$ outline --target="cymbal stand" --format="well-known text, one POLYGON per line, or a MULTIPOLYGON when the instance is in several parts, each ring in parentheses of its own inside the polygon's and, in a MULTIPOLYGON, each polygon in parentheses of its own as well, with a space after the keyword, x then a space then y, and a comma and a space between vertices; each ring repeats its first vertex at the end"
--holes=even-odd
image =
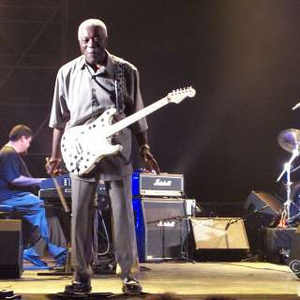
POLYGON ((284 167, 276 182, 280 182, 279 181, 286 172, 286 182, 285 186, 286 190, 286 200, 284 204, 284 208, 281 217, 281 224, 285 224, 282 222, 287 220, 289 223, 290 217, 290 209, 292 202, 291 188, 293 183, 291 181, 291 167, 293 162, 299 155, 299 144, 298 142, 295 148, 292 153, 292 155, 290 159, 287 163, 284 164, 284 167))

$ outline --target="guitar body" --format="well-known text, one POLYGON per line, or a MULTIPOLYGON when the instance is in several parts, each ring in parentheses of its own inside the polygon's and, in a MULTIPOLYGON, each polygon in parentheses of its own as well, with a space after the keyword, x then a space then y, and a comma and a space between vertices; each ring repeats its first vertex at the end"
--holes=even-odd
POLYGON ((101 159, 108 155, 112 155, 117 153, 122 150, 122 145, 111 145, 111 137, 109 133, 109 129, 112 123, 113 116, 117 113, 115 108, 110 108, 100 115, 95 121, 88 124, 71 127, 65 131, 61 141, 61 153, 67 169, 70 172, 77 175, 83 175, 89 173, 101 159))
POLYGON ((195 97, 196 91, 191 87, 188 88, 176 90, 169 94, 165 97, 121 120, 113 124, 112 123, 113 116, 117 113, 116 108, 109 108, 97 118, 94 122, 87 124, 73 127, 66 130, 61 141, 61 153, 67 169, 71 173, 78 175, 83 175, 89 173, 96 166, 99 161, 106 156, 115 154, 122 150, 122 145, 111 145, 111 137, 125 128, 144 117, 157 110, 169 103, 179 103, 187 97, 195 97))

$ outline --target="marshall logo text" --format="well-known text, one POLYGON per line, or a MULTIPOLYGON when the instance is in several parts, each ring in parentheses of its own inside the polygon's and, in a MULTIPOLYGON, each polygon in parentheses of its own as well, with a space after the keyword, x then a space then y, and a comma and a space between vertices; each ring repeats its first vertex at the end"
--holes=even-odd
POLYGON ((172 185, 172 181, 170 180, 162 180, 158 178, 157 178, 154 183, 153 185, 156 186, 170 186, 172 185))

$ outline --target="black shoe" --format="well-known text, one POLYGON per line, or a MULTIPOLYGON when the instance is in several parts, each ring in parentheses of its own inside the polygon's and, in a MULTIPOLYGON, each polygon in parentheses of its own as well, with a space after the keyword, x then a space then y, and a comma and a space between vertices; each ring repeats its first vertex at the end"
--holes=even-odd
POLYGON ((73 281, 71 285, 69 285, 65 286, 65 290, 64 293, 73 294, 80 293, 87 294, 91 292, 92 288, 90 284, 91 283, 82 283, 74 281, 73 281))
POLYGON ((140 284, 134 277, 131 276, 124 279, 123 280, 122 292, 128 294, 138 294, 142 292, 142 286, 140 284))

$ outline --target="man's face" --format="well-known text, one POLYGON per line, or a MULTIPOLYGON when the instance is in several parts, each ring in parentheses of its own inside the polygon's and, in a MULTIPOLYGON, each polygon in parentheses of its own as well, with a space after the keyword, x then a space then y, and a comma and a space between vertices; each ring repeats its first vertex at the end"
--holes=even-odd
POLYGON ((105 57, 105 50, 107 43, 107 38, 106 31, 102 27, 96 26, 87 26, 80 31, 79 41, 81 52, 85 57, 86 61, 91 65, 101 64, 105 57))
POLYGON ((30 146, 32 139, 31 135, 30 137, 22 136, 20 140, 21 142, 21 153, 25 155, 28 153, 28 150, 30 146))

